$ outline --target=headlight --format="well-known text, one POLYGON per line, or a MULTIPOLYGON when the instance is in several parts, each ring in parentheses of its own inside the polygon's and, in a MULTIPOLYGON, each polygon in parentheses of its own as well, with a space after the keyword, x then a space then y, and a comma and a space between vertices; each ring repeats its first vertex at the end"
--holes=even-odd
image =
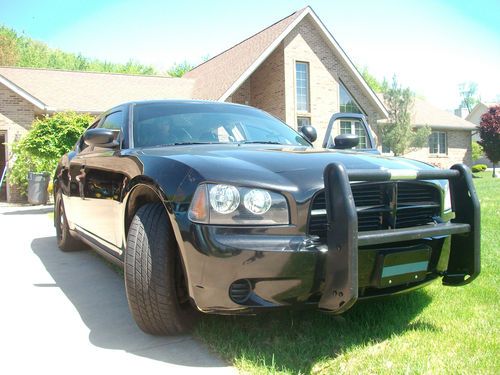
POLYGON ((443 212, 447 212, 452 210, 451 198, 450 189, 450 185, 448 181, 446 181, 443 187, 444 188, 445 196, 444 194, 443 212))
POLYGON ((227 214, 231 213, 236 210, 236 209, 240 203, 240 196, 238 190, 234 186, 228 185, 216 185, 211 187, 209 191, 210 201, 211 208, 217 212, 221 214, 227 214))
POLYGON ((189 209, 188 216, 191 221, 199 223, 226 225, 284 225, 289 224, 289 218, 288 205, 286 199, 283 195, 268 190, 234 186, 223 184, 200 184, 195 193, 189 209))

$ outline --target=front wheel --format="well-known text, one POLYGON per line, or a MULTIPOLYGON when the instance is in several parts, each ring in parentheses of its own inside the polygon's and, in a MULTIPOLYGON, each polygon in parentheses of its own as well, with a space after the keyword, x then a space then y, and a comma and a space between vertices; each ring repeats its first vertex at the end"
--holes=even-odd
POLYGON ((59 191, 56 195, 54 209, 54 222, 56 229, 56 237, 58 246, 61 250, 66 252, 71 251, 82 250, 86 248, 85 244, 73 236, 70 232, 66 216, 62 195, 59 191))
POLYGON ((197 313, 190 303, 178 249, 164 206, 159 203, 149 203, 139 208, 130 225, 127 237, 127 245, 125 257, 125 279, 126 291, 130 310, 138 326, 146 333, 157 335, 165 335, 178 334, 189 330, 192 326, 196 319, 197 313))

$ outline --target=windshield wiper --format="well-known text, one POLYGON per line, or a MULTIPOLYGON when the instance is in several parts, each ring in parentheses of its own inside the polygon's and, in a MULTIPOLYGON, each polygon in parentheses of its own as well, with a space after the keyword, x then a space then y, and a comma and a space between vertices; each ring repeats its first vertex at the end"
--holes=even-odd
POLYGON ((193 145, 210 144, 217 144, 221 142, 176 142, 171 145, 193 145))
POLYGON ((274 144, 278 145, 282 144, 280 142, 272 141, 243 141, 238 143, 247 144, 274 144))

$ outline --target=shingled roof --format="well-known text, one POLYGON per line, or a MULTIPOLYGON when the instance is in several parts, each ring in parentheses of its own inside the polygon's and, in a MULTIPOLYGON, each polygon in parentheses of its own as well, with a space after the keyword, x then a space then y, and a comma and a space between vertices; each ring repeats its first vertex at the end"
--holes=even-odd
POLYGON ((86 72, 25 68, 0 67, 0 82, 45 112, 71 110, 83 112, 99 113, 121 103, 135 100, 180 98, 191 98, 191 93, 194 82, 190 79, 165 77, 86 72))
MULTIPOLYGON (((445 110, 436 107, 427 101, 419 97, 415 97, 412 110, 411 119, 411 124, 416 127, 430 126, 434 129, 453 130, 473 130, 477 129, 477 126, 471 122, 457 116, 445 110)), ((383 101, 384 99, 383 94, 380 93, 376 95, 383 101)), ((380 121, 382 124, 388 121, 380 121)))
POLYGON ((207 61, 199 65, 184 75, 187 78, 191 78, 196 80, 193 93, 195 98, 200 99, 225 100, 222 97, 231 87, 259 58, 267 49, 275 43, 291 24, 301 16, 307 8, 304 8, 286 17, 207 61))
POLYGON ((306 15, 313 23, 326 42, 349 72, 363 93, 383 117, 387 117, 387 112, 383 104, 367 84, 343 50, 311 8, 306 7, 299 10, 196 67, 181 78, 67 71, 58 70, 15 68, 0 67, 0 82, 44 111, 57 111, 69 109, 79 111, 99 112, 122 102, 143 99, 186 98, 226 101, 263 62, 306 15))

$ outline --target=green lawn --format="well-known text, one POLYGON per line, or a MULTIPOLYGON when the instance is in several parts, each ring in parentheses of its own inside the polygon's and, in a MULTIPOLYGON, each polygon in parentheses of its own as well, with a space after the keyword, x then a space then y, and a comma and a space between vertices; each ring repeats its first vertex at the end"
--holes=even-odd
POLYGON ((195 334, 217 353, 234 365, 243 373, 260 374, 275 373, 304 374, 313 373, 326 374, 349 373, 419 373, 500 374, 499 318, 500 314, 499 294, 500 200, 500 179, 492 179, 489 171, 474 181, 480 197, 482 210, 482 273, 472 284, 462 287, 443 287, 439 281, 423 289, 404 295, 375 301, 359 303, 341 317, 330 316, 316 311, 271 313, 253 317, 207 316, 203 318, 195 334))

